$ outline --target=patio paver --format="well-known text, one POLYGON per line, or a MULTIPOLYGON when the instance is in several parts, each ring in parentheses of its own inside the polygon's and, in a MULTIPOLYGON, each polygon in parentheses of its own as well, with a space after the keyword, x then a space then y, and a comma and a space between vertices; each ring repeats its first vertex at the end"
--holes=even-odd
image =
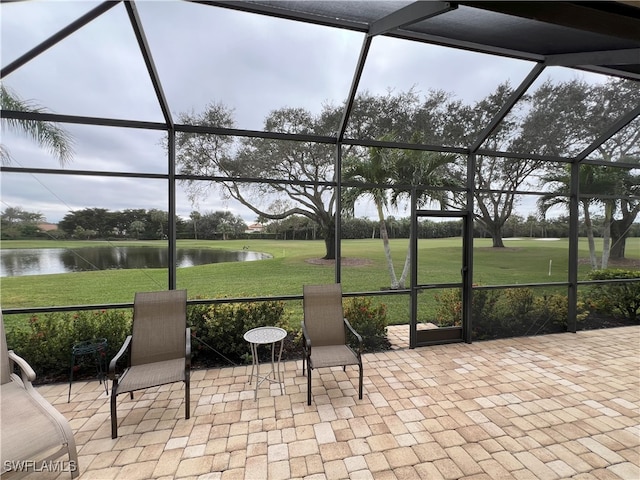
MULTIPOLYGON (((192 371, 192 419, 185 420, 180 383, 139 392, 132 402, 126 395, 118 399, 119 439, 110 439, 108 398, 99 382, 74 382, 71 404, 67 404, 67 384, 42 385, 37 389, 70 420, 77 442, 82 479, 138 478, 243 479, 475 479, 640 479, 640 326, 551 335, 407 349, 408 327, 392 327, 389 334, 395 350, 364 355, 364 399, 357 399, 357 369, 326 369, 313 376, 313 405, 306 406, 306 378, 301 375, 301 361, 284 361, 285 395, 281 397, 278 385, 261 385, 256 402, 248 378, 250 366, 192 371)), ((48 473, 40 478, 69 478, 68 472, 58 475, 48 473)))

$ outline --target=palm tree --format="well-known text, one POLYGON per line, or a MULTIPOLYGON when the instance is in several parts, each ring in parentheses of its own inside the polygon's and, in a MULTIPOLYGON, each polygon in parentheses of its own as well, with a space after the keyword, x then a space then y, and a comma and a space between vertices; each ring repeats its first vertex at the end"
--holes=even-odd
MULTIPOLYGON (((417 191, 417 206, 421 207, 430 203, 436 203, 443 209, 451 205, 451 192, 461 187, 460 183, 450 167, 457 161, 458 157, 454 154, 413 150, 403 152, 398 156, 396 164, 398 184, 411 186, 411 188, 394 189, 392 196, 392 204, 397 205, 400 198, 410 199, 413 186, 417 191), (440 187, 437 191, 432 187, 440 187)), ((408 249, 402 274, 399 283, 404 286, 410 269, 410 253, 408 249)))
MULTIPOLYGON (((24 120, 2 117, 2 126, 30 137, 40 146, 56 156, 61 166, 65 165, 73 158, 72 137, 63 129, 55 123, 43 121, 24 120)), ((6 110, 35 113, 46 113, 45 109, 32 102, 23 100, 5 86, 0 83, 0 106, 2 110, 6 110)), ((0 165, 8 165, 12 162, 11 156, 8 150, 4 145, 0 144, 0 165)))
MULTIPOLYGON (((445 191, 428 191, 426 187, 451 185, 453 182, 442 167, 455 161, 455 155, 418 151, 406 151, 394 150, 378 147, 370 147, 368 157, 347 157, 343 166, 343 180, 347 182, 359 182, 367 185, 348 187, 342 201, 346 211, 353 211, 356 200, 362 197, 370 197, 373 201, 378 215, 380 234, 382 240, 391 282, 391 289, 403 289, 410 269, 410 253, 408 249, 401 277, 397 277, 392 259, 384 210, 391 205, 396 206, 400 198, 410 196, 412 186, 420 189, 419 201, 423 204, 433 200, 444 206, 445 200, 445 191), (404 185, 403 187, 391 189, 380 185, 404 185)), ((386 135, 380 140, 387 141, 391 140, 391 135, 386 135)))
POLYGON ((201 218, 201 214, 197 211, 193 211, 189 214, 193 224, 194 234, 194 239, 196 240, 198 239, 197 228, 197 223, 200 219, 201 218))
MULTIPOLYGON (((343 180, 382 185, 393 182, 395 171, 394 151, 377 147, 371 147, 367 158, 351 156, 346 158, 343 167, 343 180)), ((396 289, 400 288, 393 263, 386 224, 384 210, 389 204, 389 190, 383 187, 369 186, 361 187, 348 187, 343 199, 343 206, 352 212, 356 202, 361 197, 369 197, 373 200, 378 216, 380 233, 391 280, 391 288, 396 289)))
MULTIPOLYGON (((609 200, 598 200, 598 195, 615 193, 616 179, 615 172, 605 166, 589 165, 581 165, 579 173, 579 190, 580 196, 579 201, 582 207, 587 234, 590 257, 590 263, 593 270, 598 269, 598 262, 596 256, 593 227, 590 210, 595 202, 603 203, 605 214, 603 232, 603 249, 601 263, 602 268, 607 268, 610 248, 610 227, 615 207, 615 201, 609 200)), ((538 207, 543 214, 554 205, 563 205, 568 208, 570 188, 570 174, 566 171, 551 173, 542 177, 542 182, 556 185, 556 188, 538 200, 538 207)))

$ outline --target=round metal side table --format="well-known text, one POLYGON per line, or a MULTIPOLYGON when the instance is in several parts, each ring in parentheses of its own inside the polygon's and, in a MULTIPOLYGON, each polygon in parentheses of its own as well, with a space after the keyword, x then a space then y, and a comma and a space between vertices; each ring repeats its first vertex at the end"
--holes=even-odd
POLYGON ((280 370, 280 366, 284 340, 288 334, 283 328, 266 326, 268 327, 260 327, 247 331, 244 335, 244 339, 250 344, 252 357, 252 365, 251 374, 249 378, 249 384, 251 384, 253 379, 255 369, 256 384, 255 389, 254 399, 257 399, 258 388, 265 380, 271 382, 278 383, 280 386, 281 394, 283 394, 283 388, 280 370), (258 355, 258 346, 271 344, 271 370, 264 376, 260 376, 260 367, 258 355), (275 355, 276 345, 280 341, 280 346, 276 361, 275 355), (273 378, 269 377, 273 374, 273 378))
POLYGON ((107 361, 106 356, 107 342, 107 338, 100 338, 98 339, 88 340, 77 343, 72 346, 71 361, 69 386, 68 399, 68 404, 70 401, 71 389, 73 378, 74 369, 76 365, 76 361, 78 357, 87 356, 93 356, 99 380, 101 384, 104 382, 105 391, 108 397, 108 390, 106 374, 107 370, 107 361))

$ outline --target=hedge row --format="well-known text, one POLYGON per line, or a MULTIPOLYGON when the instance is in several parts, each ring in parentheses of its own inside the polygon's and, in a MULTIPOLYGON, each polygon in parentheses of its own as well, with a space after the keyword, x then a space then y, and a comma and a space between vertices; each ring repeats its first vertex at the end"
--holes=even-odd
MULTIPOLYGON (((131 330, 131 309, 50 313, 32 316, 26 328, 6 328, 8 346, 26 359, 37 373, 39 382, 64 379, 68 374, 73 344, 87 339, 106 338, 108 345, 105 356, 109 359, 113 358, 131 330)), ((194 363, 206 366, 251 363, 248 345, 243 338, 244 333, 251 328, 270 325, 278 326, 288 331, 284 358, 300 358, 302 354, 300 325, 291 326, 290 314, 281 300, 264 302, 230 303, 189 306, 187 321, 192 330, 192 356, 194 363)), ((538 296, 529 287, 503 290, 475 290, 473 297, 473 338, 477 340, 565 331, 568 316, 566 296, 557 294, 538 296)), ((578 305, 578 321, 584 319, 589 312, 599 312, 637 322, 640 308, 640 282, 589 285, 578 305)), ((386 336, 387 312, 385 304, 374 305, 369 297, 355 297, 344 300, 344 311, 351 324, 363 337, 365 351, 375 351, 391 348, 386 336)), ((437 323, 442 326, 460 324, 461 312, 460 289, 451 289, 437 296, 437 323)), ((640 271, 605 270, 592 272, 590 279, 640 279, 640 271)), ((95 372, 92 359, 84 359, 87 371, 95 372)))
MULTIPOLYGON (((68 378, 72 347, 76 342, 98 338, 107 338, 106 360, 113 358, 131 330, 132 310, 127 309, 77 312, 58 312, 31 316, 27 328, 6 329, 8 347, 27 360, 38 374, 37 381, 44 382, 68 378)), ((187 322, 192 331, 192 360, 195 365, 218 366, 251 363, 250 349, 242 336, 250 329, 262 326, 277 326, 286 330, 288 334, 284 356, 288 358, 301 358, 301 327, 291 327, 289 313, 282 301, 265 301, 265 302, 231 303, 189 306, 187 322)), ((364 338, 365 352, 389 347, 386 337, 387 318, 385 305, 373 306, 369 299, 345 299, 345 315, 364 338)), ((94 358, 80 358, 78 375, 95 373, 94 358)))

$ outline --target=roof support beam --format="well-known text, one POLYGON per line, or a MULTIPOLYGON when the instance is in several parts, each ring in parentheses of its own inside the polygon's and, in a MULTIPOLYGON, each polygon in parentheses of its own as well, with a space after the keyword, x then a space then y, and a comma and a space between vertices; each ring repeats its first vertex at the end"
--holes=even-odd
POLYGON ((347 100, 337 135, 337 142, 339 146, 343 139, 351 112, 355 101, 355 98, 366 60, 372 41, 372 36, 365 36, 361 49, 356 68, 352 81, 352 83, 347 100))
POLYGON ((635 7, 620 4, 616 6, 616 2, 586 2, 544 1, 463 1, 460 4, 500 13, 576 29, 589 32, 634 40, 640 40, 640 18, 635 7), (601 3, 606 3, 608 9, 602 7, 601 3))
POLYGON ((628 65, 640 63, 640 48, 616 50, 603 51, 585 52, 551 55, 547 56, 544 62, 546 66, 571 66, 594 65, 628 65))
POLYGON ((172 129, 174 124, 169 106, 164 93, 150 50, 134 1, 127 1, 125 5, 137 40, 149 74, 159 103, 166 123, 172 129))
POLYGON ((290 10, 285 3, 281 6, 278 5, 279 2, 271 2, 271 4, 249 2, 245 0, 185 0, 193 3, 229 9, 296 21, 300 21, 318 25, 343 28, 356 31, 363 32, 367 32, 367 27, 365 23, 337 18, 331 18, 326 16, 298 10, 290 10))
POLYGON ((121 0, 115 1, 105 1, 84 15, 38 45, 5 67, 0 72, 0 79, 2 79, 34 58, 58 43, 65 38, 81 28, 119 3, 121 0))
POLYGON ((543 62, 545 57, 542 55, 505 48, 481 44, 476 42, 450 38, 407 30, 400 32, 393 32, 389 33, 389 37, 405 39, 459 49, 475 52, 485 53, 518 59, 537 62, 543 62))
POLYGON ((441 14, 457 8, 457 6, 450 3, 451 2, 416 1, 372 23, 369 29, 368 35, 373 36, 380 35, 418 22, 441 14))
POLYGON ((618 118, 610 127, 597 138, 596 138, 592 144, 575 157, 575 162, 581 162, 604 143, 621 130, 637 117, 640 116, 640 104, 632 110, 618 118))
POLYGON ((626 79, 640 81, 640 73, 636 73, 628 71, 624 69, 620 69, 612 68, 604 66, 585 65, 581 65, 574 68, 586 71, 596 73, 612 76, 626 79))
POLYGON ((134 0, 125 2, 126 9, 154 89, 168 129, 167 136, 167 162, 168 176, 167 182, 168 236, 168 290, 176 290, 177 278, 176 264, 177 250, 176 219, 177 215, 176 198, 176 131, 170 108, 163 90, 140 18, 134 0))
POLYGON ((470 152, 474 154, 499 125, 513 107, 518 100, 523 96, 526 91, 540 74, 541 74, 545 67, 543 64, 536 64, 529 74, 512 94, 508 100, 481 133, 475 141, 470 147, 470 152))
MULTIPOLYGON (((334 178, 336 183, 335 192, 335 216, 338 220, 341 214, 342 208, 342 144, 357 92, 367 57, 373 37, 366 35, 364 38, 349 92, 337 134, 334 178)), ((341 240, 342 236, 341 229, 341 222, 335 219, 335 256, 336 260, 335 265, 335 280, 338 284, 341 280, 341 240)))

